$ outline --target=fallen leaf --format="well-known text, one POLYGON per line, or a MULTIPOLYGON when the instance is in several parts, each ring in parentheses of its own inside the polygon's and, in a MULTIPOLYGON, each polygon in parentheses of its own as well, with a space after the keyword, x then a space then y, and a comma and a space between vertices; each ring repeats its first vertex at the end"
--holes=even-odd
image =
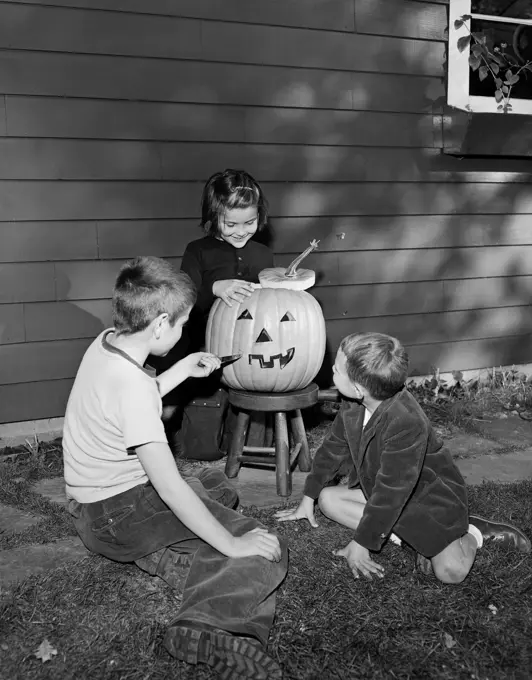
POLYGON ((43 663, 52 660, 52 657, 58 653, 56 649, 52 647, 48 640, 44 639, 35 653, 35 657, 42 660, 43 663))
POLYGON ((491 604, 488 607, 488 608, 494 616, 495 615, 496 615, 498 611, 498 609, 495 605, 491 604))
POLYGON ((454 647, 457 643, 456 642, 450 634, 446 633, 444 633, 444 641, 446 648, 450 649, 454 647))

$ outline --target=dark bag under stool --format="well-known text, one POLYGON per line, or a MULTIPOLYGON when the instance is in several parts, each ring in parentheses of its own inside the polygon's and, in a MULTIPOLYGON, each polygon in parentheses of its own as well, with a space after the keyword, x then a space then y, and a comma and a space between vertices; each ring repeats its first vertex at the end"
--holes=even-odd
POLYGON ((224 389, 220 388, 209 396, 197 396, 186 405, 183 411, 181 429, 176 435, 180 450, 180 458, 211 461, 221 459, 224 454, 220 448, 224 427, 224 421, 228 403, 228 395, 224 389))

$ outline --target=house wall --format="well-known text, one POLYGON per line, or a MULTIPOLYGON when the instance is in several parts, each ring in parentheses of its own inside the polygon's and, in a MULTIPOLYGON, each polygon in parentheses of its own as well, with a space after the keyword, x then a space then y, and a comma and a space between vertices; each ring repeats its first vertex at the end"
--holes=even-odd
MULTIPOLYGON (((530 361, 532 269, 531 180, 528 161, 464 159, 443 155, 445 2, 407 0, 145 0, 24 0, 0 3, 0 245, 0 423, 61 416, 80 358, 95 335, 110 322, 109 294, 122 261, 139 253, 166 256, 178 264, 186 243, 200 235, 197 225, 202 184, 211 173, 226 167, 244 167, 262 181, 271 206, 273 245, 278 265, 287 263, 315 237, 321 248, 305 262, 319 274, 314 290, 327 319, 328 347, 333 354, 341 337, 355 330, 376 330, 397 335, 410 349, 413 373, 465 369, 530 361)), ((322 381, 329 379, 326 361, 322 381)))

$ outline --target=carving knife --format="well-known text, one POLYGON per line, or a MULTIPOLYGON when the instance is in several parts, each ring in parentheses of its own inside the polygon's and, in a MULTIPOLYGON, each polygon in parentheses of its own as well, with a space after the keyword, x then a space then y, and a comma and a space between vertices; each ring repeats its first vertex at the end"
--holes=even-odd
POLYGON ((232 363, 236 361, 242 357, 243 354, 244 353, 240 352, 236 354, 223 356, 219 357, 221 364, 222 367, 232 363))
MULTIPOLYGON (((219 357, 219 358, 221 362, 221 367, 223 367, 232 363, 236 361, 242 357, 243 353, 244 352, 240 352, 238 353, 219 357)), ((200 360, 199 365, 203 365, 201 361, 200 360)))

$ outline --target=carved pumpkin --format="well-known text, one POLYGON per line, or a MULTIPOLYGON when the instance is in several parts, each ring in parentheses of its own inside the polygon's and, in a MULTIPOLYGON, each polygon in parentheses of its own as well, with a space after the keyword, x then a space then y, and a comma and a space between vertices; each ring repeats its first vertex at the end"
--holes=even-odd
POLYGON ((265 269, 258 276, 262 286, 241 304, 228 307, 220 298, 214 303, 209 316, 206 334, 206 350, 222 356, 243 352, 243 357, 224 368, 222 381, 229 387, 236 389, 267 392, 282 392, 302 389, 312 381, 320 369, 325 351, 325 323, 321 308, 313 296, 301 289, 314 283, 314 273, 309 270, 297 271, 297 265, 318 243, 314 243, 286 269, 280 268, 265 269))

